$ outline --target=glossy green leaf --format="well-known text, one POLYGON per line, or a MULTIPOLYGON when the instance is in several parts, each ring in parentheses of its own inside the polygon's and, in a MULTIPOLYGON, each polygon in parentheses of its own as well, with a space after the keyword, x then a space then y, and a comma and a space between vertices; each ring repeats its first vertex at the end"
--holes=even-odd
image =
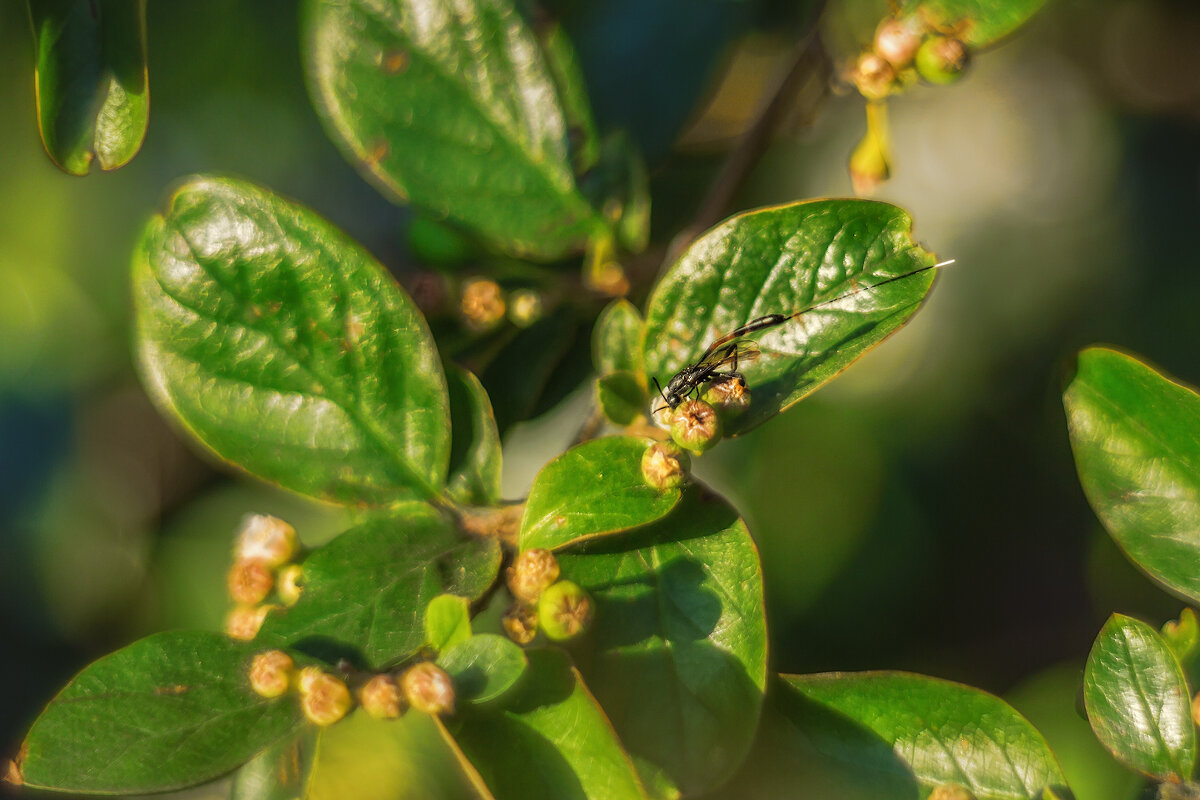
POLYGON ((150 221, 133 264, 140 356, 146 383, 161 405, 217 455, 261 477, 307 495, 354 505, 388 505, 404 495, 436 496, 445 478, 450 445, 447 391, 438 356, 423 318, 391 277, 361 248, 317 215, 253 185, 236 180, 199 177, 175 193, 165 216, 150 221))
POLYGON ((646 372, 664 385, 683 366, 697 363, 711 342, 751 320, 767 314, 788 314, 842 297, 783 325, 752 335, 762 355, 754 362, 738 364, 754 394, 750 409, 729 425, 726 434, 744 433, 814 391, 900 327, 915 313, 934 279, 932 269, 876 287, 879 283, 934 264, 933 256, 913 241, 910 216, 892 205, 866 200, 821 200, 762 209, 734 216, 701 236, 668 271, 654 291, 647 316, 644 348, 646 372))
POLYGON ((496 539, 464 538, 433 509, 417 503, 392 516, 374 519, 339 536, 310 555, 303 563, 303 591, 296 605, 269 613, 257 640, 262 642, 289 645, 329 661, 345 656, 363 667, 378 669, 389 666, 417 651, 427 641, 424 625, 426 606, 438 595, 448 593, 476 599, 490 586, 498 574, 500 555, 496 539))
POLYGON ((150 108, 146 61, 145 0, 28 0, 35 39, 36 74, 35 79, 38 124, 46 151, 58 166, 70 174, 87 175, 94 158, 105 171, 121 167, 137 153, 145 135, 150 108))
POLYGON ((917 13, 932 26, 955 35, 971 47, 980 47, 988 45, 1009 34, 1029 20, 1044 4, 1047 0, 905 0, 902 7, 904 14, 917 13))
POLYGON ((578 250, 607 227, 579 191, 574 178, 569 124, 555 79, 541 47, 509 0, 472 0, 455 3, 439 0, 308 0, 305 37, 312 91, 330 132, 356 162, 385 192, 417 206, 458 220, 498 248, 517 255, 551 260, 578 250))
POLYGON ((593 360, 596 370, 601 376, 622 370, 639 373, 643 370, 641 348, 644 325, 641 315, 633 304, 623 298, 612 301, 602 312, 594 326, 592 344, 593 360))
POLYGON ((646 796, 635 769, 604 714, 562 652, 557 650, 528 650, 529 666, 522 681, 504 701, 502 709, 459 715, 447 725, 455 740, 498 800, 524 800, 528 798, 562 798, 566 800, 624 800, 646 796))
POLYGON ((209 632, 168 632, 147 637, 91 664, 70 682, 39 716, 23 745, 20 769, 26 786, 86 793, 142 793, 166 791, 200 783, 232 770, 264 748, 296 731, 303 721, 294 696, 266 699, 253 692, 246 676, 254 654, 262 649, 209 632))
POLYGON ((580 541, 641 526, 665 516, 679 502, 679 489, 658 490, 648 484, 642 473, 641 458, 651 439, 632 436, 613 436, 590 441, 573 448, 547 464, 537 475, 527 500, 520 530, 520 547, 522 551, 535 548, 558 549, 580 541))
POLYGON ((432 599, 426 608, 424 621, 427 644, 438 652, 470 638, 472 634, 468 598, 444 593, 432 599))
POLYGON ((1151 626, 1130 617, 1114 614, 1100 632, 1089 655, 1084 676, 1084 700, 1088 716, 1097 737, 1119 760, 1134 769, 1161 780, 1176 782, 1190 778, 1196 758, 1195 726, 1192 720, 1190 698, 1182 667, 1166 642, 1151 626))
POLYGON ((447 482, 447 494, 463 504, 484 505, 494 503, 500 495, 502 461, 500 439, 490 401, 482 385, 474 375, 458 367, 449 366, 447 372, 452 430, 449 478, 447 482))
POLYGON ((318 749, 318 739, 322 730, 313 726, 305 726, 296 737, 284 739, 267 748, 241 767, 234 775, 230 793, 230 800, 295 800, 306 797, 318 749))
POLYGON ((1044 738, 1028 721, 1000 699, 975 688, 925 676, 899 672, 868 672, 780 676, 775 704, 789 724, 789 746, 798 748, 797 764, 803 751, 818 751, 826 764, 857 776, 867 775, 879 788, 879 797, 916 796, 894 793, 914 780, 926 791, 941 784, 957 784, 969 790, 977 800, 1042 800, 1044 789, 1065 787, 1063 774, 1044 738))
POLYGON ((1174 381, 1129 356, 1104 348, 1090 348, 1080 353, 1076 373, 1064 393, 1069 432, 1081 484, 1097 516, 1132 561, 1167 588, 1195 604, 1200 598, 1200 483, 1200 397, 1194 391, 1174 381))
POLYGON ((597 400, 606 417, 614 423, 620 425, 629 425, 646 410, 648 401, 647 395, 633 372, 619 371, 605 375, 597 380, 597 400))
POLYGON ((600 154, 599 134, 593 117, 586 84, 578 57, 570 38, 559 23, 553 20, 542 19, 536 27, 536 34, 542 46, 548 71, 555 84, 568 128, 568 135, 572 150, 574 172, 582 174, 593 168, 600 154))
POLYGON ((434 716, 418 712, 410 712, 397 719, 378 720, 358 710, 345 719, 323 731, 320 750, 304 800, 476 800, 492 800, 478 775, 434 716))
POLYGON ((450 675, 454 683, 456 700, 460 702, 483 703, 493 700, 507 692, 520 679, 528 664, 524 650, 509 639, 495 634, 477 634, 450 646, 438 657, 437 664, 450 675))
POLYGON ((625 538, 592 542, 581 554, 559 554, 562 576, 585 587, 596 601, 596 616, 587 649, 579 655, 585 678, 631 753, 661 768, 686 795, 710 789, 729 776, 745 756, 756 732, 766 678, 767 643, 761 566, 755 545, 735 510, 721 499, 693 486, 670 516, 625 538))

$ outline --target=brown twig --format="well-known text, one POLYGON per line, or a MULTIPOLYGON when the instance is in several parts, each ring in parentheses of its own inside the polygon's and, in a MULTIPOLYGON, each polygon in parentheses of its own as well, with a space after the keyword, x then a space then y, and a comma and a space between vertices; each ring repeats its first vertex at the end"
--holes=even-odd
POLYGON ((711 227, 725 216, 737 193, 769 145, 773 136, 786 117, 793 99, 808 82, 813 82, 816 88, 808 94, 804 106, 794 112, 795 129, 809 127, 829 93, 832 64, 815 28, 795 46, 779 81, 752 125, 742 136, 728 157, 689 225, 673 240, 663 264, 668 265, 701 233, 711 227))

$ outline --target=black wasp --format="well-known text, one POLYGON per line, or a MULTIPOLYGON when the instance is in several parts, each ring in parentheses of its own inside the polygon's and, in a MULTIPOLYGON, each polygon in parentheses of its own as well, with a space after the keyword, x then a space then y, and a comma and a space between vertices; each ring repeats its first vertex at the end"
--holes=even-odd
POLYGON ((745 387, 745 378, 738 370, 738 364, 753 360, 760 354, 756 346, 743 338, 750 334, 781 325, 808 312, 834 303, 857 294, 934 269, 954 264, 952 259, 891 277, 871 285, 857 288, 840 296, 816 303, 787 314, 770 314, 759 317, 714 340, 696 363, 685 366, 672 376, 664 390, 655 377, 653 381, 665 404, 654 410, 656 414, 667 408, 673 410, 705 384, 715 384, 735 380, 745 387))

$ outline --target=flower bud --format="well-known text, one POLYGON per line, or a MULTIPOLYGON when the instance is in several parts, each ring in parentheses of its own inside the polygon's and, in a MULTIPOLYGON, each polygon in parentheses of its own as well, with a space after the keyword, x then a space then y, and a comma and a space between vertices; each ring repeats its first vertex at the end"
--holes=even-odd
POLYGON ((933 789, 926 800, 975 800, 975 796, 967 789, 957 784, 941 784, 933 789))
POLYGON ((237 603, 243 605, 251 605, 259 603, 266 599, 274 585, 274 577, 270 568, 260 560, 236 560, 227 575, 227 586, 230 597, 237 603))
POLYGON ((298 682, 301 698, 301 708, 306 717, 312 722, 321 726, 328 726, 342 719, 353 706, 353 699, 346 685, 342 680, 315 667, 306 667, 300 671, 298 682))
POLYGON ((502 289, 495 281, 488 278, 476 277, 468 280, 461 286, 460 311, 464 319, 471 328, 480 331, 491 329, 504 318, 507 308, 502 289))
POLYGON ((275 607, 269 604, 254 606, 238 606, 230 611, 225 620, 225 632, 232 638, 245 641, 254 639, 262 625, 268 612, 275 607))
POLYGON ((511 293, 508 314, 510 320, 519 327, 524 328, 528 327, 541 318, 543 311, 543 303, 541 295, 535 291, 527 289, 519 289, 511 293))
POLYGON ((876 30, 874 44, 874 51, 885 59, 896 69, 902 69, 912 62, 915 54, 921 43, 922 33, 922 26, 918 17, 912 16, 904 19, 890 18, 883 21, 876 30))
POLYGON ((455 700, 453 684, 448 674, 431 662, 421 662, 411 667, 401 675, 400 686, 404 698, 414 709, 431 714, 453 713, 455 700))
POLYGON ((647 484, 661 491, 677 488, 686 482, 690 465, 690 457, 682 448, 672 442, 655 442, 646 448, 641 459, 641 470, 647 484))
POLYGON ((288 654, 280 650, 269 650, 258 654, 253 658, 249 672, 249 680, 254 691, 263 697, 272 698, 280 696, 287 690, 294 668, 294 662, 288 654))
POLYGON ((721 421, 714 408, 707 403, 699 400, 688 400, 681 404, 676 410, 671 426, 670 433, 673 440, 680 446, 697 454, 702 453, 714 446, 720 439, 722 431, 721 421))
POLYGON ((502 619, 502 624, 505 632, 511 640, 518 644, 523 645, 530 643, 537 635, 537 616, 535 608, 517 602, 507 610, 502 619))
POLYGON ((954 83, 961 77, 969 63, 969 51, 962 41, 952 37, 940 36, 930 36, 921 45, 916 54, 915 64, 918 74, 929 83, 943 85, 954 83))
POLYGON ((259 560, 269 567, 276 567, 291 560, 297 551, 298 545, 294 527, 275 517, 257 514, 246 517, 237 536, 235 550, 235 560, 242 561, 259 560))
POLYGON ((557 580, 560 572, 557 560, 549 550, 536 548, 521 553, 507 572, 507 583, 511 592, 516 599, 529 604, 536 603, 543 590, 557 580))
POLYGON ((675 410, 662 403, 661 398, 654 396, 652 400, 653 406, 650 416, 653 423, 662 430, 670 430, 675 414, 675 410))
POLYGON ((865 53, 860 56, 851 78, 861 94, 869 100, 881 100, 891 94, 896 78, 896 71, 887 59, 875 53, 865 53))
POLYGON ((385 673, 374 676, 359 689, 359 701, 362 707, 370 716, 380 719, 391 719, 398 718, 403 713, 404 707, 399 688, 393 678, 385 673))
POLYGON ((549 639, 556 641, 564 641, 575 637, 584 631, 590 623, 594 614, 594 602, 588 593, 578 585, 570 581, 563 580, 556 583, 543 592, 538 604, 538 618, 540 627, 549 639))
POLYGON ((736 418, 742 414, 750 407, 751 393, 749 388, 744 381, 735 379, 720 381, 710 384, 703 394, 701 399, 713 406, 723 421, 728 421, 736 418))
POLYGON ((288 564, 281 569, 278 574, 277 591, 279 597, 286 606, 292 606, 298 601, 302 592, 303 569, 299 564, 288 564))

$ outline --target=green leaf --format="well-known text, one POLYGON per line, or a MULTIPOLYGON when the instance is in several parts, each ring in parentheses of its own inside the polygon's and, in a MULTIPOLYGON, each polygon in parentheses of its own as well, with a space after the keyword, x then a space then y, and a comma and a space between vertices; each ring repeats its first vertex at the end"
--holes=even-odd
POLYGON ((426 608, 424 622, 426 634, 426 643, 436 651, 440 652, 458 643, 469 639, 472 634, 468 598, 447 594, 443 594, 432 599, 426 608))
POLYGON ((619 425, 629 425, 647 409, 648 398, 645 391, 634 373, 626 371, 619 371, 605 375, 597 380, 597 397, 601 408, 608 419, 619 425))
POLYGON ((918 13, 930 25, 942 30, 951 31, 964 42, 974 48, 986 46, 1009 34, 1022 25, 1040 9, 1047 0, 904 0, 902 14, 918 13))
POLYGON ((527 500, 520 530, 520 547, 522 551, 537 548, 558 549, 580 541, 641 526, 665 516, 679 502, 679 489, 658 490, 648 484, 641 470, 642 454, 652 441, 644 437, 615 436, 592 440, 573 448, 547 464, 537 475, 527 500))
POLYGON ((39 128, 46 151, 58 166, 70 174, 87 175, 94 158, 105 171, 121 167, 137 153, 145 135, 150 107, 146 61, 145 0, 29 0, 35 42, 37 111, 39 128))
POLYGON ((910 793, 894 794, 915 779, 925 791, 942 784, 957 784, 969 790, 977 800, 1042 800, 1044 789, 1065 787, 1065 779, 1043 736, 1026 720, 999 698, 972 687, 900 671, 780 676, 776 704, 788 722, 788 746, 798 751, 791 763, 802 763, 802 753, 816 751, 828 767, 840 767, 852 781, 866 777, 887 791, 876 796, 916 796, 910 793))
POLYGON ((389 275, 361 248, 319 216, 249 183, 200 176, 175 193, 166 215, 150 221, 133 264, 140 356, 146 382, 156 399, 217 455, 265 479, 306 495, 354 505, 389 505, 405 494, 428 498, 437 495, 446 475, 450 444, 447 392, 438 356, 423 318, 389 275))
POLYGON ((360 710, 323 731, 318 756, 305 800, 412 800, 428 798, 439 800, 492 800, 478 775, 434 716, 412 711, 397 719, 376 720, 360 710))
POLYGON ((1195 726, 1192 720, 1190 698, 1182 667, 1166 642, 1150 625, 1129 617, 1114 613, 1101 631, 1089 655, 1084 676, 1084 700, 1089 720, 1098 739, 1124 764, 1159 780, 1176 782, 1190 778, 1196 758, 1195 726))
POLYGON ((437 664, 449 674, 454 682, 456 699, 461 702, 484 703, 503 695, 520 679, 528 664, 524 650, 509 639, 495 634, 477 634, 448 647, 438 658, 437 664))
POLYGON ((568 134, 573 150, 575 174, 582 174, 593 168, 600 154, 599 134, 593 117, 585 80, 573 43, 560 24, 552 20, 542 20, 535 31, 543 49, 549 74, 555 83, 568 127, 568 134))
POLYGON ((417 503, 392 516, 374 519, 343 534, 311 554, 303 563, 303 592, 295 606, 268 614, 257 641, 291 646, 330 661, 345 657, 364 667, 379 669, 393 664, 417 651, 427 642, 424 622, 427 605, 440 594, 449 593, 472 599, 479 597, 496 578, 501 555, 495 539, 464 538, 433 509, 417 503))
POLYGON ((551 260, 577 251, 607 227, 575 186, 568 119, 551 68, 537 40, 509 0, 399 0, 387 4, 365 0, 309 0, 305 33, 312 91, 329 131, 351 157, 384 191, 413 205, 460 221, 497 248, 519 256, 551 260))
POLYGON ((488 395, 477 378, 466 370, 450 365, 447 374, 452 432, 450 456, 450 476, 447 482, 447 494, 460 503, 475 505, 490 505, 499 498, 501 482, 501 444, 495 418, 488 395))
POLYGON ((729 776, 744 758, 755 736, 766 678, 767 644, 761 567, 754 542, 734 509, 719 498, 692 486, 673 514, 628 538, 592 542, 584 553, 558 556, 563 577, 583 585, 596 601, 596 616, 590 638, 591 649, 579 655, 587 681, 631 753, 662 768, 685 794, 709 790, 729 776))
POLYGON ((635 769, 604 714, 562 652, 557 650, 528 650, 529 666, 523 679, 505 701, 503 709, 458 715, 449 725, 450 732, 498 800, 522 800, 526 798, 587 798, 593 800, 621 800, 646 796, 635 769))
POLYGON ((605 138, 599 154, 599 159, 584 178, 581 184, 582 192, 592 200, 594 206, 602 209, 605 217, 613 224, 620 246, 630 253, 640 253, 649 243, 651 203, 648 174, 640 154, 622 131, 617 131, 605 138))
POLYGON ((25 740, 19 767, 26 786, 84 793, 142 793, 167 791, 197 784, 232 770, 259 751, 296 731, 303 721, 294 696, 267 700, 252 691, 247 676, 253 655, 262 649, 211 632, 171 632, 152 635, 105 657, 85 668, 44 710, 25 740))
POLYGON ((654 291, 647 316, 644 348, 646 371, 664 385, 682 367, 697 363, 712 341, 762 315, 794 313, 818 303, 839 300, 753 337, 762 354, 757 361, 738 364, 754 394, 749 410, 728 425, 727 435, 745 432, 810 394, 905 323, 916 311, 934 279, 930 270, 869 289, 877 284, 935 263, 932 255, 912 241, 910 216, 894 206, 866 200, 821 200, 762 209, 734 216, 701 236, 668 271, 654 291))
POLYGON ((1092 507, 1111 535, 1133 562, 1168 589, 1195 604, 1200 598, 1200 493, 1200 395, 1126 355, 1104 348, 1091 348, 1079 353, 1077 371, 1063 395, 1070 435, 1080 481, 1092 507))
POLYGON ((307 726, 296 737, 282 740, 269 747, 241 767, 234 775, 229 800, 293 800, 307 796, 309 784, 318 750, 318 739, 323 729, 307 726))
POLYGON ((629 301, 622 298, 612 301, 602 312, 595 323, 592 342, 595 369, 601 376, 620 371, 631 371, 639 374, 643 370, 641 348, 644 326, 640 313, 629 301))

